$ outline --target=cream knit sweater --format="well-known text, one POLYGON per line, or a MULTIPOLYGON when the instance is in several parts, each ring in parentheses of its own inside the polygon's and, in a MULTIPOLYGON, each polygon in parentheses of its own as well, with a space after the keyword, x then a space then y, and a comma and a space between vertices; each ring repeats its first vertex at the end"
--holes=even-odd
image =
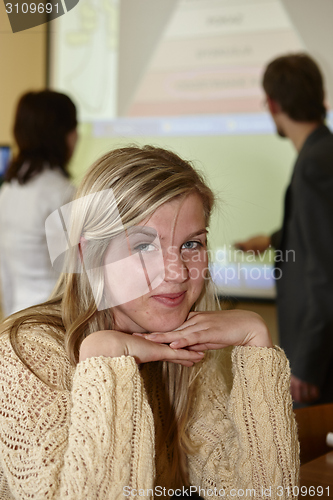
MULTIPOLYGON (((164 402, 156 363, 147 364, 140 372, 133 357, 108 358, 102 357, 91 358, 79 363, 76 368, 71 367, 62 346, 48 335, 47 327, 26 327, 21 330, 19 337, 22 353, 40 375, 62 390, 54 390, 34 376, 18 359, 12 349, 7 334, 0 336, 0 499, 27 499, 110 500, 132 498, 168 498, 168 490, 174 487, 169 476, 168 451, 166 445, 155 452, 154 445, 163 431, 163 412, 164 402)), ((197 454, 188 457, 190 482, 204 498, 254 498, 290 499, 293 486, 298 484, 298 443, 289 390, 289 368, 284 353, 278 348, 235 347, 232 354, 233 372, 234 376, 232 389, 229 393, 219 368, 214 361, 203 362, 203 367, 194 382, 197 386, 197 395, 191 416, 191 438, 196 443, 201 443, 197 454)))

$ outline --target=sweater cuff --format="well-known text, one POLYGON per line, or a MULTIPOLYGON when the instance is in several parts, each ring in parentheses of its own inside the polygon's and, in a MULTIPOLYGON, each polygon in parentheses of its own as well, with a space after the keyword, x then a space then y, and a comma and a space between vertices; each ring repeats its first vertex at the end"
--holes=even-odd
POLYGON ((108 357, 102 356, 92 357, 78 363, 74 377, 74 385, 77 378, 82 379, 82 377, 92 376, 93 374, 101 376, 102 375, 111 372, 119 377, 124 374, 128 377, 134 376, 135 374, 139 374, 139 369, 134 357, 124 355, 119 357, 108 357))
POLYGON ((248 390, 252 390, 257 391, 260 386, 265 391, 283 393, 289 392, 290 382, 290 371, 289 362, 284 352, 280 347, 276 346, 272 348, 266 347, 242 346, 237 346, 233 349, 232 356, 233 374, 235 378, 239 378, 247 386, 248 390))

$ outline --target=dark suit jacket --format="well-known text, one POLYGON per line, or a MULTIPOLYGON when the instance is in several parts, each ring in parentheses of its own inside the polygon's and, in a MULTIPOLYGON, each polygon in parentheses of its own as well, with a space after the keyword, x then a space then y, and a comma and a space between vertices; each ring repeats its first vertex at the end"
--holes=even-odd
POLYGON ((272 242, 277 250, 276 255, 276 276, 282 275, 276 282, 280 343, 290 360, 292 372, 296 377, 319 386, 323 395, 320 402, 333 401, 333 136, 324 124, 310 134, 300 152, 294 168, 292 179, 286 193, 284 220, 282 230, 272 235, 272 242))

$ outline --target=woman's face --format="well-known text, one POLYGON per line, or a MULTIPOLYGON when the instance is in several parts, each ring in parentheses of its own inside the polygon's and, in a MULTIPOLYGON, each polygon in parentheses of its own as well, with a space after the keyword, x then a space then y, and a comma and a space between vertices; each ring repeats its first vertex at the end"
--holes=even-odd
MULTIPOLYGON (((152 266, 158 267, 158 258, 164 265, 164 270, 158 281, 158 286, 154 289, 154 281, 148 292, 139 297, 116 306, 112 308, 115 321, 115 329, 129 333, 138 332, 170 331, 178 327, 185 321, 192 306, 198 298, 202 290, 207 272, 206 231, 203 205, 199 194, 191 194, 184 198, 179 198, 166 203, 157 209, 152 216, 141 223, 142 232, 151 236, 144 240, 137 240, 136 247, 140 254, 141 261, 153 262, 152 266), (154 235, 159 237, 154 239, 154 235)), ((129 266, 123 276, 123 281, 132 279, 133 288, 137 287, 136 270, 129 266)), ((110 255, 115 249, 112 242, 107 251, 110 255)), ((106 269, 106 283, 108 282, 107 267, 106 269)))

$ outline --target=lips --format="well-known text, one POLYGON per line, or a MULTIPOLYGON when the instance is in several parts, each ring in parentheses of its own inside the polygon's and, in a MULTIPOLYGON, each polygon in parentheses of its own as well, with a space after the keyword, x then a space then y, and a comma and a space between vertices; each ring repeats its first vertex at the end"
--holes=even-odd
POLYGON ((181 304, 183 301, 185 297, 185 291, 181 292, 175 293, 162 294, 154 295, 151 297, 156 300, 158 302, 168 307, 175 307, 181 304))

